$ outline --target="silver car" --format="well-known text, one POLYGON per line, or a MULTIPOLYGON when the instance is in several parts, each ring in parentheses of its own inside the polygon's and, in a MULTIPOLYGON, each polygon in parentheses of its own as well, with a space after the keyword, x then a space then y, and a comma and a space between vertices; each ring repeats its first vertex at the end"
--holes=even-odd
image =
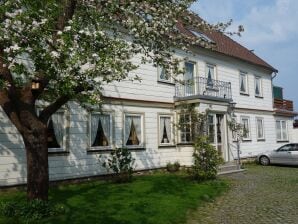
POLYGON ((260 164, 265 166, 271 164, 275 164, 294 165, 298 165, 298 145, 297 143, 293 143, 291 144, 287 144, 283 146, 282 146, 276 150, 271 151, 260 154, 257 157, 257 162, 261 163, 260 164))

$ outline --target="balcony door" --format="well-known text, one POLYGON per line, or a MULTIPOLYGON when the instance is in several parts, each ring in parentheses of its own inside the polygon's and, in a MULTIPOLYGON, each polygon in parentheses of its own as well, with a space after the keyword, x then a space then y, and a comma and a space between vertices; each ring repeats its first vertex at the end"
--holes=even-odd
POLYGON ((225 130, 224 126, 224 114, 209 114, 208 117, 208 123, 207 121, 208 127, 208 138, 212 145, 214 145, 218 152, 221 157, 225 158, 225 149, 226 149, 225 145, 224 130, 225 130))
POLYGON ((194 95, 194 85, 195 85, 194 81, 195 67, 195 63, 189 62, 185 62, 185 72, 184 76, 185 92, 185 96, 189 96, 194 95))

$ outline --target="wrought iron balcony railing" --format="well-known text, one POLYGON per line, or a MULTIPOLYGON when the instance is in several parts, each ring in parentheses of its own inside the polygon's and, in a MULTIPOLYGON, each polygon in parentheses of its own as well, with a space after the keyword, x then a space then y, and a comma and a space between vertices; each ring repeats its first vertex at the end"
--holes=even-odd
POLYGON ((232 99, 231 87, 231 83, 217 80, 209 79, 202 77, 193 78, 195 79, 179 82, 176 85, 175 93, 175 97, 176 99, 188 97, 208 98, 213 99, 219 99, 227 101, 231 101, 232 99))

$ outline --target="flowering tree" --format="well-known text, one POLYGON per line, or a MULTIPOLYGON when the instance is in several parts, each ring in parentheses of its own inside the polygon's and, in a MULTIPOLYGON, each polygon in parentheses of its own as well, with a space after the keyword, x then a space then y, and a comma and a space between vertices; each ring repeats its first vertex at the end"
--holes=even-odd
POLYGON ((204 47, 210 47, 208 43, 198 37, 186 35, 179 31, 179 27, 190 27, 194 29, 224 31, 228 24, 209 25, 187 10, 193 1, 189 0, 165 1, 93 0, 1 0, 0 5, 0 105, 11 121, 22 135, 26 150, 27 162, 27 191, 29 199, 40 199, 47 200, 49 179, 48 173, 47 123, 51 115, 70 100, 93 103, 100 102, 101 89, 104 84, 114 81, 119 81, 127 78, 130 71, 138 68, 130 60, 134 54, 143 55, 142 63, 152 62, 155 66, 160 65, 176 74, 180 72, 178 68, 178 60, 173 57, 175 49, 187 50, 192 45, 197 44, 204 47), (49 103, 38 115, 36 111, 36 104, 40 99, 49 103))

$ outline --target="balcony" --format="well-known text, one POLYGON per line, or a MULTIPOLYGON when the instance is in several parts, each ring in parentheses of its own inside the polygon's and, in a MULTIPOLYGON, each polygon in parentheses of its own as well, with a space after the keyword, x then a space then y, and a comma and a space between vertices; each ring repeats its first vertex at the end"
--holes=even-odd
POLYGON ((175 100, 197 99, 196 98, 213 100, 230 102, 232 100, 231 87, 231 83, 217 80, 209 79, 202 77, 197 77, 195 78, 196 79, 179 82, 176 84, 175 95, 175 100))
POLYGON ((275 97, 274 102, 274 108, 280 110, 290 111, 294 111, 293 108, 293 101, 281 99, 276 99, 275 97))

